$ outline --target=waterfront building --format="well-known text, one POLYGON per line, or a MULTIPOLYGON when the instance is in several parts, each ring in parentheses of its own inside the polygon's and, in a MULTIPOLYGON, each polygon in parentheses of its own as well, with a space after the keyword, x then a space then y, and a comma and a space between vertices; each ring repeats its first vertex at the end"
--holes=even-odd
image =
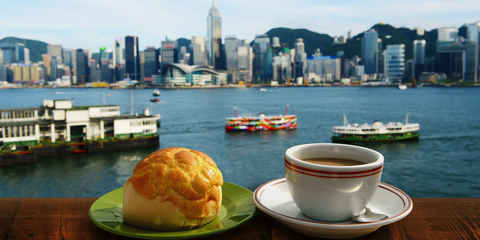
POLYGON ((291 58, 289 53, 279 53, 278 55, 273 57, 273 73, 272 80, 276 81, 280 83, 287 83, 288 81, 292 76, 291 77, 292 69, 291 58))
POLYGON ((166 39, 166 40, 161 42, 161 67, 164 65, 169 64, 178 63, 177 45, 177 41, 174 41, 166 39))
POLYGON ((384 74, 385 78, 387 78, 391 81, 399 81, 403 80, 405 72, 405 44, 400 44, 398 45, 389 45, 386 47, 384 64, 385 68, 384 74))
POLYGON ((190 55, 189 65, 208 65, 206 46, 205 37, 203 36, 192 36, 191 43, 189 47, 189 51, 190 55))
POLYGON ((323 82, 327 81, 340 80, 341 78, 341 59, 336 56, 314 56, 307 58, 306 65, 307 67, 306 72, 308 76, 319 76, 318 80, 307 78, 308 82, 317 82, 321 81, 323 82))
POLYGON ((159 50, 154 47, 148 47, 143 51, 144 59, 144 75, 142 80, 145 81, 146 79, 150 81, 151 81, 152 75, 157 74, 158 76, 160 68, 159 63, 159 50))
POLYGON ((212 6, 209 13, 207 20, 207 46, 209 65, 214 67, 216 69, 221 69, 221 61, 222 39, 222 19, 220 13, 212 1, 212 6))
POLYGON ((425 57, 426 41, 424 40, 414 40, 413 45, 413 67, 412 72, 413 70, 413 78, 418 79, 420 75, 424 70, 425 62, 425 57))
MULTIPOLYGON (((472 44, 476 44, 476 49, 478 50, 476 60, 476 64, 477 68, 475 69, 480 69, 480 21, 478 21, 478 22, 470 24, 467 25, 467 41, 471 42, 472 44)), ((477 77, 476 75, 475 80, 477 83, 480 79, 478 72, 477 73, 477 77)))
POLYGON ((97 60, 95 59, 90 59, 89 62, 90 81, 91 82, 96 82, 98 81, 97 76, 97 60))
MULTIPOLYGON (((446 73, 446 76, 452 79, 461 79, 465 81, 478 81, 478 76, 479 58, 478 60, 479 52, 477 42, 473 42, 466 40, 464 40, 458 36, 458 28, 438 28, 437 49, 437 54, 435 57, 435 72, 446 73)), ((471 36, 473 40, 475 36, 471 36)))
POLYGON ((76 60, 75 58, 76 66, 76 72, 75 76, 76 78, 76 82, 83 85, 88 82, 90 82, 90 76, 89 71, 87 54, 82 50, 84 49, 77 49, 76 52, 76 60))
POLYGON ((101 61, 102 63, 100 67, 101 72, 101 76, 100 81, 109 83, 113 83, 111 76, 111 69, 109 65, 109 59, 105 58, 101 59, 101 61))
POLYGON ((51 55, 53 57, 62 57, 62 45, 56 45, 48 44, 47 47, 47 54, 51 55))
POLYGON ((61 63, 61 58, 56 56, 52 56, 51 59, 51 68, 50 77, 50 81, 54 81, 58 78, 61 77, 58 73, 58 67, 59 63, 61 63), (58 61, 59 59, 60 61, 58 61))
POLYGON ((362 40, 362 55, 361 59, 362 63, 365 67, 365 74, 377 74, 379 69, 378 68, 378 61, 380 53, 379 51, 379 47, 378 34, 374 29, 370 29, 370 30, 364 33, 364 36, 362 40))
POLYGON ((40 108, 28 108, 0 109, 0 147, 0 153, 7 149, 12 154, 19 154, 24 157, 32 157, 34 162, 36 157, 62 155, 76 153, 111 151, 158 145, 157 123, 161 115, 151 115, 147 109, 141 114, 121 115, 120 106, 114 105, 88 106, 73 106, 72 100, 44 100, 40 108))
MULTIPOLYGON (((411 59, 405 61, 405 67, 404 80, 407 81, 412 82, 414 77, 414 61, 411 59)), ((416 82, 418 78, 415 78, 416 82)))
POLYGON ((225 43, 226 63, 226 69, 229 70, 238 70, 238 56, 237 47, 239 47, 241 43, 242 42, 238 39, 237 39, 235 35, 228 35, 230 36, 225 36, 225 43))
POLYGON ((264 34, 256 35, 254 42, 254 71, 253 76, 256 82, 261 83, 259 82, 267 81, 272 79, 272 72, 273 54, 270 47, 270 41, 268 35, 264 34))
POLYGON ((140 80, 140 63, 139 46, 138 37, 136 36, 126 36, 125 39, 125 68, 126 76, 123 77, 129 78, 133 80, 140 80))
POLYGON ((28 84, 32 84, 41 79, 40 78, 40 77, 37 64, 13 64, 11 65, 13 81, 15 83, 28 84))
POLYGON ((226 83, 226 75, 221 75, 210 66, 205 65, 201 66, 181 64, 177 63, 171 63, 167 64, 162 64, 160 75, 152 75, 152 83, 158 85, 170 86, 195 85, 205 86, 208 85, 216 85, 226 83))
POLYGON ((307 55, 305 51, 305 45, 302 38, 298 38, 297 40, 296 38, 295 48, 294 67, 295 65, 294 73, 294 77, 297 78, 301 77, 305 78, 306 76, 307 62, 307 55))
POLYGON ((236 83, 241 81, 245 83, 250 83, 252 79, 253 59, 253 51, 252 46, 251 48, 248 40, 243 40, 243 42, 242 46, 237 47, 238 61, 238 72, 236 79, 237 79, 236 83))

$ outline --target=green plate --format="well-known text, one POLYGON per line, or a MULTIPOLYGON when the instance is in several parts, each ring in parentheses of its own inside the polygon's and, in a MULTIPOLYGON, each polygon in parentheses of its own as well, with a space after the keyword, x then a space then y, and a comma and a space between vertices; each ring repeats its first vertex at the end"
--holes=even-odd
POLYGON ((94 202, 90 208, 89 213, 89 217, 93 223, 102 229, 115 234, 134 238, 147 239, 180 239, 206 236, 226 231, 236 227, 244 223, 248 220, 252 218, 256 210, 256 206, 253 201, 253 193, 247 189, 231 183, 224 182, 222 189, 223 196, 222 203, 218 216, 211 222, 197 229, 171 232, 152 231, 133 227, 123 223, 122 213, 123 199, 123 187, 110 192, 101 197, 94 202))

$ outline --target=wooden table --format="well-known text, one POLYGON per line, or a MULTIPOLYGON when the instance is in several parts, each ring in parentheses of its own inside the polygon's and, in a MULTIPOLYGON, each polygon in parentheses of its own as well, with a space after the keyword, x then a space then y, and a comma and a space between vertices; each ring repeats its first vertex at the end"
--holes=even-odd
MULTIPOLYGON (((112 239, 128 239, 105 231, 99 228, 91 222, 88 216, 88 210, 96 198, 0 198, 0 239, 112 239)), ((413 200, 414 204, 413 211, 405 218, 395 223, 382 227, 373 233, 357 239, 476 239, 480 239, 480 198, 448 198, 444 199, 432 198, 418 198, 413 200)), ((317 239, 312 237, 298 233, 286 227, 258 210, 254 218, 237 228, 205 238, 206 239, 317 239)))

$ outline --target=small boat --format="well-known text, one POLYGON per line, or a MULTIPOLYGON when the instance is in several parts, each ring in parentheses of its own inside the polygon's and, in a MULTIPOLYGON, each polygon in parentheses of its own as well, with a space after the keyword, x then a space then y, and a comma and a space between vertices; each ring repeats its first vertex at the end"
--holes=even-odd
POLYGON ((402 85, 400 82, 397 86, 398 89, 403 90, 407 89, 407 86, 406 85, 402 85))
POLYGON ((349 124, 344 114, 344 126, 334 126, 333 131, 332 142, 339 143, 355 142, 388 141, 415 140, 419 138, 419 133, 420 127, 419 123, 408 123, 408 113, 407 113, 404 124, 400 122, 390 122, 384 125, 381 121, 376 121, 372 124, 365 123, 362 125, 356 124, 349 124))
POLYGON ((270 130, 291 129, 297 129, 297 115, 288 115, 288 104, 287 109, 285 115, 269 115, 261 114, 258 116, 238 116, 235 106, 235 117, 226 118, 225 132, 256 131, 270 130))
POLYGON ((153 96, 160 96, 160 91, 158 89, 154 89, 153 94, 153 96))
POLYGON ((158 98, 153 98, 155 99, 150 99, 151 102, 158 102, 161 100, 158 98))
POLYGON ((262 92, 266 92, 268 90, 265 88, 260 88, 261 93, 262 92))

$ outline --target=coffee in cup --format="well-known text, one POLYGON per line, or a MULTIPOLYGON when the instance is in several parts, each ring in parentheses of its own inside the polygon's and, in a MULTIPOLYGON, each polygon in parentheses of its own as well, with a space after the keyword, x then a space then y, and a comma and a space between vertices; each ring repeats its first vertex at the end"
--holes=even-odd
POLYGON ((359 214, 371 200, 380 181, 384 160, 383 155, 371 149, 352 145, 323 143, 314 143, 295 146, 286 150, 284 160, 285 174, 289 190, 294 201, 304 215, 310 218, 323 221, 346 221, 359 214))

